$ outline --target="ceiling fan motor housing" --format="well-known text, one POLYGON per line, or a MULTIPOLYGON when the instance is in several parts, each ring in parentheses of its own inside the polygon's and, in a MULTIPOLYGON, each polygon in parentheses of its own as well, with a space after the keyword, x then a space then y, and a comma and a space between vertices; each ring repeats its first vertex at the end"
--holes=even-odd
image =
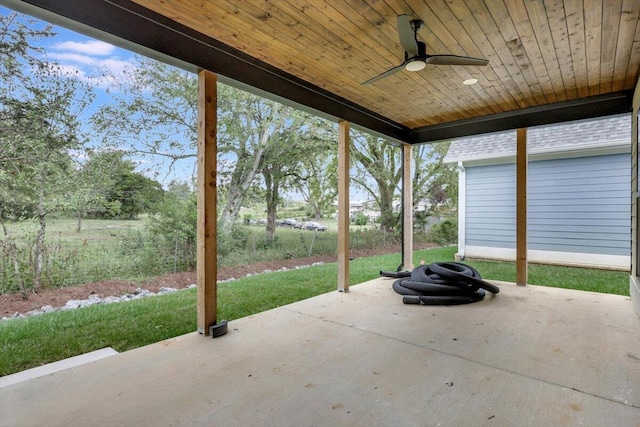
POLYGON ((424 21, 423 21, 419 19, 415 19, 415 20, 410 21, 411 27, 414 32, 416 32, 420 30, 420 29, 424 27, 424 21))

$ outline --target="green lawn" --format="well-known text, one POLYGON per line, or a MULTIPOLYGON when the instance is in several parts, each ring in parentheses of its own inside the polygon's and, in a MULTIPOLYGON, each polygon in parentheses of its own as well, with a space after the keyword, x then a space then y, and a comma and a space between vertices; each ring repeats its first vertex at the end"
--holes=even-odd
MULTIPOLYGON (((529 264, 528 284, 587 291, 623 295, 629 295, 629 274, 626 272, 546 265, 529 264)), ((481 272, 483 278, 502 281, 515 282, 516 278, 515 263, 511 262, 498 262, 474 261, 469 263, 481 272)))
MULTIPOLYGON (((196 290, 185 290, 179 292, 116 304, 95 306, 69 311, 45 314, 22 319, 0 322, 0 375, 5 375, 106 347, 111 347, 121 352, 196 330, 196 290)), ((219 319, 232 320, 334 290, 336 289, 337 264, 332 263, 303 269, 259 275, 219 284, 219 319)), ((561 267, 532 265, 530 269, 530 283, 551 286, 628 295, 628 273, 561 267)), ((350 284, 354 285, 378 277, 380 270, 394 270, 399 263, 399 254, 393 254, 353 260, 350 264, 350 284)), ((472 262, 486 279, 512 281, 516 278, 514 263, 472 262)), ((415 255, 416 265, 421 258, 427 262, 452 260, 456 248, 448 247, 417 251, 415 255)))

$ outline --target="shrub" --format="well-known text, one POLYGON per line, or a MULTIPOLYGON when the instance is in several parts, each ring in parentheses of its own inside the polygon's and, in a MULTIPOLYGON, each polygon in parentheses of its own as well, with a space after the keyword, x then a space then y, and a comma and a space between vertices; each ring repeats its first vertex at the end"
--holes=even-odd
POLYGON ((217 248, 218 258, 227 256, 232 252, 244 250, 247 246, 247 242, 249 241, 249 233, 246 228, 235 224, 229 225, 218 224, 217 237, 217 248))
POLYGON ((189 198, 183 199, 176 197, 166 197, 157 214, 150 217, 149 229, 154 236, 162 235, 168 241, 173 241, 177 237, 195 244, 196 238, 197 197, 193 193, 189 198))
POLYGON ((457 219, 446 219, 437 224, 432 227, 429 233, 430 239, 433 242, 443 246, 452 244, 457 243, 457 238, 458 228, 457 219))
POLYGON ((355 225, 359 225, 359 226, 368 224, 367 223, 369 218, 362 212, 357 212, 355 215, 354 221, 355 225))

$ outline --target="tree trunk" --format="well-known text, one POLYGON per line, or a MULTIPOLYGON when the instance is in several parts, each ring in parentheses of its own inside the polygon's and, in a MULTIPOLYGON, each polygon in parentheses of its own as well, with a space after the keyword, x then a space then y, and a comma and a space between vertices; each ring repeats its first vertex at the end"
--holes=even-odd
POLYGON ((397 221, 393 211, 393 188, 390 187, 384 182, 379 181, 378 184, 380 197, 379 201, 381 216, 381 220, 380 229, 386 231, 393 231, 397 221))
POLYGON ((41 288, 42 273, 44 262, 44 245, 46 226, 46 212, 44 204, 44 189, 41 188, 38 199, 37 213, 40 227, 37 232, 35 246, 34 285, 34 290, 37 291, 41 288))
POLYGON ((275 223, 277 210, 278 192, 279 183, 277 178, 272 176, 271 171, 267 170, 263 170, 263 175, 265 180, 266 190, 266 198, 265 196, 267 211, 267 239, 269 243, 273 243, 275 239, 275 223))
POLYGON ((239 172, 233 174, 231 182, 229 186, 229 192, 227 196, 227 201, 221 213, 220 218, 220 223, 233 223, 237 218, 245 196, 262 164, 266 145, 269 135, 263 134, 264 143, 261 146, 254 154, 253 160, 249 166, 248 160, 242 160, 248 165, 246 168, 239 165, 235 168, 240 168, 239 172))
POLYGON ((2 227, 5 238, 5 243, 6 251, 11 259, 13 264, 15 277, 20 291, 24 300, 28 300, 28 296, 20 268, 20 266, 17 254, 17 248, 15 242, 11 241, 8 229, 6 226, 6 222, 2 219, 2 211, 0 208, 0 220, 2 224, 2 227))
POLYGON ((244 200, 244 196, 249 187, 250 186, 234 182, 232 181, 227 196, 227 200, 221 213, 219 221, 223 224, 232 224, 237 219, 241 207, 244 200))
POLYGON ((82 226, 82 214, 81 210, 77 210, 77 223, 76 232, 79 233, 81 232, 82 226))
POLYGON ((314 214, 314 219, 319 221, 322 217, 322 213, 320 208, 320 204, 316 201, 314 200, 310 200, 309 203, 314 214))

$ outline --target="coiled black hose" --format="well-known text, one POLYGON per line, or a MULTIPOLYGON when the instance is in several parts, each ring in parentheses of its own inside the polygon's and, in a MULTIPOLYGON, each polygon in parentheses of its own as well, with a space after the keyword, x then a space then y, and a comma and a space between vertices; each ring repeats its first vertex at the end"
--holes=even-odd
POLYGON ((498 287, 483 280, 479 272, 471 266, 458 262, 435 262, 428 265, 422 265, 409 272, 398 272, 391 274, 381 271, 381 276, 398 278, 393 284, 393 289, 403 296, 403 303, 408 304, 439 305, 454 305, 472 303, 483 299, 487 291, 496 294, 500 291, 498 287))

